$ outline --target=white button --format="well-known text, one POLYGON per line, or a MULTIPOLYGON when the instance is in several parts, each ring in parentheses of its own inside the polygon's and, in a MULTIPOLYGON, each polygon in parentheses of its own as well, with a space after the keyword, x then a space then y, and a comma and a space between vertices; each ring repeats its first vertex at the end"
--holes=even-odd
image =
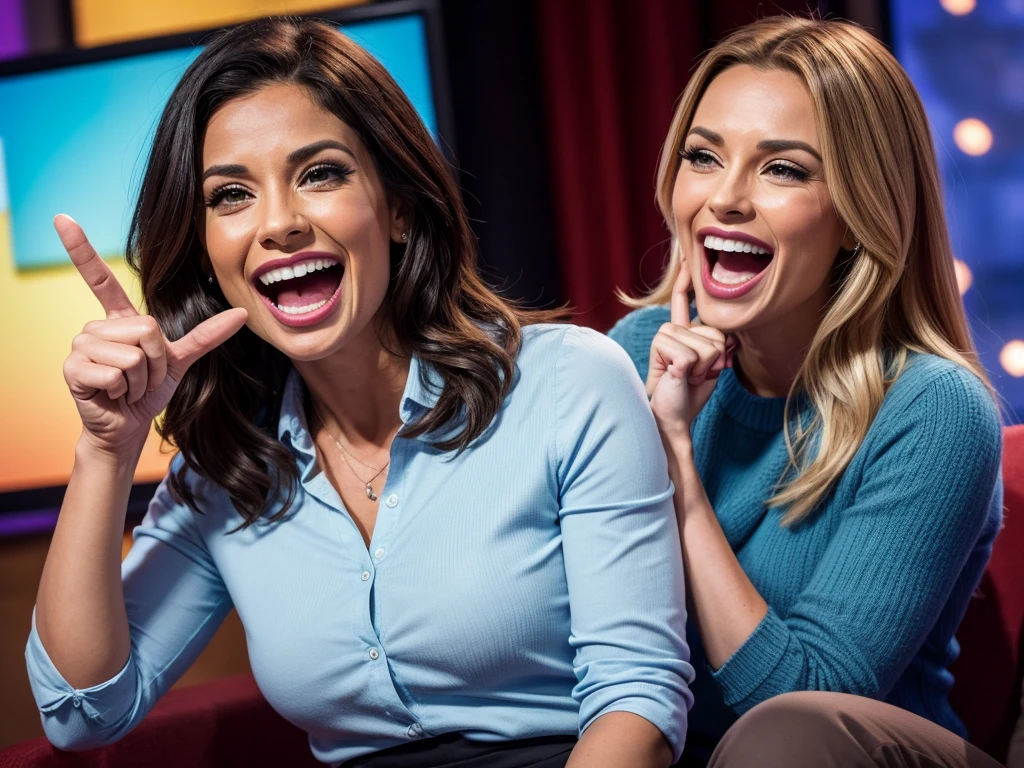
POLYGON ((363 571, 361 574, 361 580, 365 582, 369 580, 371 575, 369 571, 363 571))
POLYGON ((407 729, 407 734, 409 738, 414 738, 421 734, 423 730, 419 726, 414 724, 407 729))
POLYGON ((375 560, 376 559, 381 559, 384 555, 385 551, 383 547, 379 547, 374 553, 375 560))
POLYGON ((369 651, 369 658, 372 660, 377 660, 379 657, 379 651, 375 648, 371 648, 369 651))
POLYGON ((396 494, 391 494, 386 498, 385 503, 389 508, 394 508, 398 503, 398 498, 396 494))
POLYGON ((81 706, 81 696, 78 692, 74 693, 72 698, 73 706, 77 708, 81 706))
POLYGON ((411 727, 417 735, 422 735, 423 731, 422 727, 418 723, 414 723, 411 727))

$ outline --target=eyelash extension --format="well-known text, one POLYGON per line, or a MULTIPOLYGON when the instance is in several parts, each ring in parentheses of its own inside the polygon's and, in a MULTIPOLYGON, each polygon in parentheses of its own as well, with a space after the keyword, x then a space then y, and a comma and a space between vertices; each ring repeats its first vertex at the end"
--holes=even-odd
POLYGON ((786 173, 785 178, 795 181, 804 182, 810 178, 811 174, 805 170, 795 165, 778 161, 773 161, 766 170, 779 169, 783 169, 786 173))
MULTIPOLYGON (((811 177, 811 173, 793 164, 781 161, 772 161, 765 170, 782 169, 784 173, 775 175, 780 178, 796 182, 807 182, 811 177)), ((713 162, 714 158, 708 151, 700 148, 681 149, 679 153, 682 159, 694 166, 699 168, 713 162)))
POLYGON ((313 172, 319 170, 328 170, 338 175, 340 181, 344 181, 354 173, 353 169, 343 164, 332 162, 322 162, 311 167, 305 171, 302 178, 307 178, 313 172))
MULTIPOLYGON (((305 171, 302 178, 306 178, 312 173, 319 170, 332 172, 337 175, 340 181, 346 180, 354 171, 350 168, 341 164, 330 162, 323 162, 311 167, 305 171)), ((205 200, 205 206, 210 207, 215 207, 224 201, 227 194, 234 190, 248 192, 244 187, 236 183, 230 183, 214 189, 205 200)))
POLYGON ((206 207, 215 207, 222 202, 227 193, 236 190, 246 192, 245 188, 237 184, 227 184, 213 190, 205 200, 206 207))
POLYGON ((709 161, 713 159, 709 152, 706 150, 698 148, 692 148, 680 150, 680 157, 692 165, 700 160, 709 161))

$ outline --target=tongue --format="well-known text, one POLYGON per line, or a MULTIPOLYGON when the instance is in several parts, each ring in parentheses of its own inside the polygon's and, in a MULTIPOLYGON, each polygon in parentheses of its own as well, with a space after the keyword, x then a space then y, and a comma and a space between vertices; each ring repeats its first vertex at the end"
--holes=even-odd
POLYGON ((768 259, 747 253, 720 251, 711 276, 717 281, 728 284, 743 282, 752 278, 761 272, 767 265, 768 259))
POLYGON ((301 278, 293 278, 287 282, 287 287, 282 288, 276 298, 276 305, 291 308, 302 307, 328 300, 338 288, 339 282, 339 272, 335 269, 313 272, 301 278))

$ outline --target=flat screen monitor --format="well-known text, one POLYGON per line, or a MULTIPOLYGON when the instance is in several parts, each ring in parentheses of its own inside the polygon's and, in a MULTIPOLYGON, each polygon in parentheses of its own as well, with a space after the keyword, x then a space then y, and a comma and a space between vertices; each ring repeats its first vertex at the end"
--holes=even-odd
MULTIPOLYGON (((173 87, 200 51, 204 32, 0 65, 0 366, 0 535, 52 525, 71 470, 81 423, 61 373, 73 338, 89 320, 102 317, 101 309, 63 250, 51 224, 55 213, 66 212, 80 222, 94 245, 136 302, 142 292, 123 259, 127 230, 156 124, 173 87)), ((331 21, 380 60, 405 91, 434 137, 450 143, 446 86, 440 59, 437 10, 433 2, 404 0, 316 14, 331 21)), ((144 501, 166 471, 171 455, 153 432, 136 473, 136 500, 144 501)))

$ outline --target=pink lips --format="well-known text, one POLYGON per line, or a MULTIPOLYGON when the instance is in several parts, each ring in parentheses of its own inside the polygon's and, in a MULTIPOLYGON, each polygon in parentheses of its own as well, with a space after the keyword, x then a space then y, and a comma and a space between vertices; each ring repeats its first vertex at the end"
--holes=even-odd
POLYGON ((711 297, 725 300, 738 298, 751 291, 771 268, 770 263, 757 275, 743 283, 735 285, 730 285, 719 282, 713 278, 711 272, 710 259, 703 241, 707 235, 747 242, 774 253, 774 249, 766 243, 754 237, 741 232, 730 232, 714 228, 704 228, 698 231, 697 236, 703 256, 701 269, 702 285, 704 289, 711 297))
MULTIPOLYGON (((347 273, 344 272, 338 287, 335 292, 322 307, 305 314, 295 315, 286 313, 281 310, 266 296, 257 288, 257 293, 275 318, 283 324, 292 327, 307 327, 317 324, 329 315, 339 304, 347 273)), ((254 285, 258 284, 260 276, 269 271, 314 258, 322 258, 337 262, 342 261, 332 253, 312 251, 305 251, 285 258, 277 259, 262 264, 254 270, 250 278, 254 285)))

